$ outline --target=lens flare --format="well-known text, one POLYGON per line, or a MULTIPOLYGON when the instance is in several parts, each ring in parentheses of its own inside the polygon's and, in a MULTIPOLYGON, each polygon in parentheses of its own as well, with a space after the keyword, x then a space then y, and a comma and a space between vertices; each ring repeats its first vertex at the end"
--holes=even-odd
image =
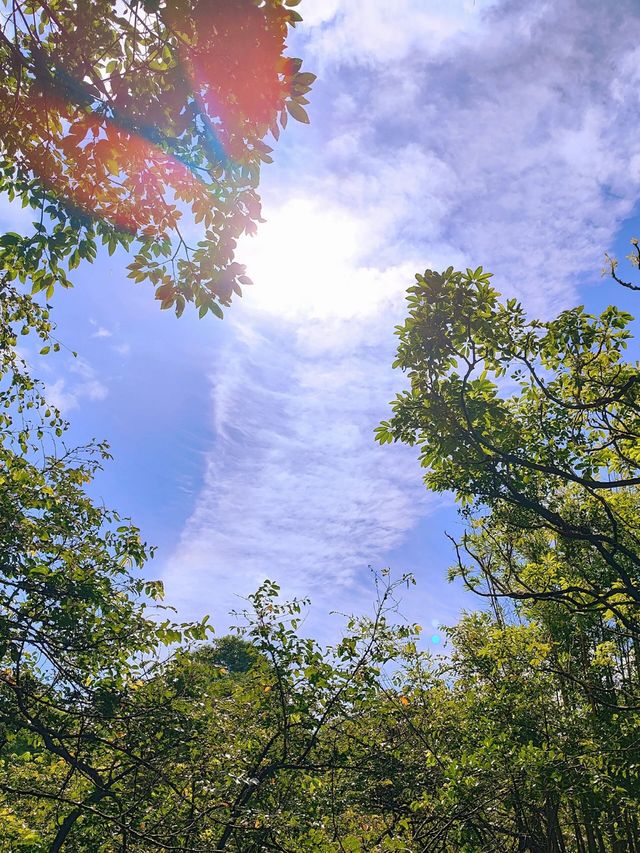
POLYGON ((21 97, 18 118, 26 136, 43 140, 37 146, 23 146, 21 159, 46 188, 67 201, 68 205, 90 216, 104 219, 123 231, 148 236, 158 236, 176 228, 181 215, 177 202, 211 204, 208 189, 184 163, 139 134, 133 133, 106 118, 88 114, 54 97, 21 97))
MULTIPOLYGON (((291 60, 283 57, 287 32, 287 20, 284 14, 279 18, 269 17, 251 0, 228 0, 228 2, 199 2, 191 19, 191 31, 182 34, 180 57, 182 70, 189 84, 208 132, 226 156, 241 163, 248 143, 254 143, 262 137, 273 121, 274 107, 281 106, 291 93, 291 60), (256 126, 264 132, 256 134, 256 126)), ((177 32, 185 18, 179 15, 178 3, 167 7, 165 16, 177 32)))
MULTIPOLYGON (((137 281, 150 280, 162 305, 182 313, 187 302, 193 302, 201 317, 209 311, 218 314, 249 281, 243 265, 234 261, 238 240, 262 222, 258 188, 262 163, 271 163, 271 149, 264 140, 270 132, 276 140, 289 115, 304 123, 310 120, 304 108, 315 75, 300 70, 303 61, 285 56, 287 32, 301 17, 281 2, 257 3, 253 0, 166 0, 162 3, 131 4, 113 24, 88 12, 69 28, 45 14, 21 21, 0 60, 0 122, 1 158, 15 176, 22 201, 43 212, 36 227, 45 231, 52 226, 60 238, 60 255, 73 264, 94 251, 97 236, 113 250, 126 234, 140 242, 128 273, 137 281), (86 235, 76 230, 85 217, 86 235), (76 245, 66 239, 73 232, 76 245)), ((58 280, 69 282, 58 263, 54 272, 58 280)))

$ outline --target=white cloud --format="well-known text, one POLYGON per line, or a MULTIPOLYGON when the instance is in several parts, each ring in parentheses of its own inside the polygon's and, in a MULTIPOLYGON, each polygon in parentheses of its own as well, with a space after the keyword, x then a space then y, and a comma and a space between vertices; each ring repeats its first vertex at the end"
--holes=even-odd
POLYGON ((367 0, 366 5, 353 3, 349 0, 306 0, 303 12, 305 30, 309 32, 308 51, 319 59, 323 66, 336 62, 350 64, 399 62, 413 50, 430 53, 436 52, 454 36, 474 32, 481 26, 483 11, 494 4, 494 0, 397 0, 392 4, 385 0, 367 0))
POLYGON ((65 415, 80 405, 83 400, 97 402, 105 399, 108 394, 108 388, 99 380, 93 367, 85 359, 77 358, 70 364, 69 371, 70 376, 58 378, 51 382, 46 382, 46 397, 49 403, 55 406, 65 415))
POLYGON ((93 332, 91 336, 94 338, 109 338, 112 336, 112 332, 104 327, 98 326, 95 332, 93 332))
POLYGON ((236 335, 212 371, 212 448, 207 454, 203 487, 165 572, 170 600, 181 602, 185 613, 225 612, 231 590, 246 594, 266 575, 283 580, 290 592, 311 593, 324 604, 358 600, 366 563, 380 561, 430 509, 413 453, 403 448, 377 448, 371 433, 402 379, 388 369, 394 347, 391 331, 403 314, 402 293, 418 269, 481 264, 497 272, 497 287, 521 297, 533 311, 548 314, 573 302, 579 274, 600 269, 599 260, 622 218, 630 212, 640 189, 640 138, 634 26, 640 15, 631 2, 594 4, 585 0, 536 4, 513 0, 498 5, 401 1, 361 3, 306 1, 310 48, 326 71, 307 146, 297 148, 295 170, 264 186, 267 223, 244 253, 256 285, 230 314, 236 335))
POLYGON ((111 338, 113 334, 111 330, 104 326, 93 318, 89 318, 89 323, 95 330, 91 335, 92 338, 101 339, 111 338))
MULTIPOLYGON (((411 47, 410 42, 421 29, 420 15, 415 9, 393 16, 395 39, 402 32, 406 48, 402 61, 382 61, 368 66, 366 49, 360 54, 355 29, 358 16, 366 28, 370 15, 352 3, 342 13, 353 16, 352 59, 363 66, 336 70, 318 92, 332 103, 323 105, 328 121, 316 130, 315 144, 323 150, 324 179, 333 181, 335 194, 347 207, 368 208, 368 221, 376 229, 383 220, 386 234, 377 251, 388 263, 444 243, 471 264, 488 266, 500 274, 499 286, 523 298, 532 309, 546 314, 572 298, 579 273, 599 271, 601 258, 621 219, 631 213, 640 189, 640 135, 632 129, 638 125, 637 49, 629 22, 640 17, 632 3, 548 2, 534 6, 523 0, 455 12, 461 22, 472 11, 483 25, 470 37, 449 40, 446 52, 433 55, 428 42, 411 47)), ((420 3, 427 17, 440 4, 420 3)), ((372 21, 384 13, 376 2, 372 21)), ((340 28, 339 15, 330 26, 340 28)), ((333 56, 327 45, 324 57, 333 56)))
POLYGON ((402 318, 402 295, 413 276, 411 264, 382 270, 359 264, 359 254, 370 251, 372 235, 365 235, 362 220, 339 206, 321 207, 309 199, 296 198, 269 212, 269 222, 251 246, 251 269, 258 284, 247 293, 245 305, 231 316, 238 334, 219 359, 220 369, 211 376, 215 441, 207 457, 203 488, 164 575, 169 600, 180 603, 182 612, 195 614, 208 605, 219 620, 234 602, 233 593, 249 593, 266 575, 279 581, 290 595, 311 593, 325 611, 371 594, 362 583, 369 562, 379 562, 427 510, 429 499, 422 488, 415 453, 397 445, 385 453, 373 443, 373 431, 398 383, 388 368, 394 347, 393 320, 402 318))

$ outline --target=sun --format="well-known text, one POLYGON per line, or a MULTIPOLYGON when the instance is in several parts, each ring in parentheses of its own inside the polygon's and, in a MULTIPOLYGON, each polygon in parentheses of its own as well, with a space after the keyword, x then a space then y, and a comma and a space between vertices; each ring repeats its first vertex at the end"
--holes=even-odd
POLYGON ((401 266, 381 267, 373 265, 369 259, 373 257, 382 237, 375 229, 375 225, 363 215, 336 205, 324 205, 314 199, 299 197, 289 200, 279 207, 266 208, 264 215, 267 221, 260 226, 256 237, 245 239, 240 248, 240 254, 255 285, 245 289, 246 308, 299 324, 315 321, 330 323, 358 318, 362 320, 387 310, 390 304, 400 304, 405 288, 412 282, 411 264, 404 262, 401 266))
POLYGON ((323 207, 309 198, 297 198, 264 212, 266 222, 261 225, 256 236, 245 240, 240 247, 240 253, 255 286, 246 289, 244 295, 250 307, 290 320, 347 316, 356 306, 356 281, 365 244, 363 223, 343 208, 323 207))

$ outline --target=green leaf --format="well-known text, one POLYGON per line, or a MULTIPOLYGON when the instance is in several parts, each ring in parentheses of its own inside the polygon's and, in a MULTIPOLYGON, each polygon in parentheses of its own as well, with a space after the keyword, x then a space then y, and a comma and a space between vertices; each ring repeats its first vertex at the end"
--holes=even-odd
POLYGON ((310 123, 309 117, 304 108, 294 101, 287 101, 286 108, 293 118, 302 123, 310 123))

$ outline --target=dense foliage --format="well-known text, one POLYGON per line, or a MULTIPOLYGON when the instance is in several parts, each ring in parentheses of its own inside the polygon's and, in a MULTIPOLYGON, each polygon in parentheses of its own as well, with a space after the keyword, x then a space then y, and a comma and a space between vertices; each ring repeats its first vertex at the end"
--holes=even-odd
MULTIPOLYGON (((280 602, 276 585, 266 582, 249 600, 234 635, 203 644, 208 625, 174 625, 159 611, 162 588, 136 574, 150 552, 133 526, 89 499, 84 488, 108 450, 100 445, 71 451, 65 444, 66 424, 45 399, 15 345, 22 330, 43 349, 56 349, 49 313, 5 280, 0 301, 2 426, 0 640, 0 812, 4 826, 0 850, 13 851, 264 851, 520 851, 564 853, 616 853, 640 848, 640 675, 635 604, 593 539, 576 535, 577 517, 586 514, 598 536, 597 519, 614 517, 619 542, 632 554, 636 487, 629 459, 616 463, 601 434, 575 448, 549 447, 560 400, 586 402, 570 385, 571 358, 552 369, 553 347, 570 349, 561 330, 578 325, 570 353, 599 366, 584 394, 595 406, 576 409, 586 424, 593 412, 633 412, 634 367, 622 358, 629 320, 610 308, 601 319, 570 311, 554 322, 527 324, 517 305, 501 306, 485 275, 445 273, 436 282, 451 289, 449 300, 422 299, 426 274, 409 294, 410 319, 399 331, 401 363, 411 369, 412 390, 398 396, 394 418, 379 435, 431 443, 427 474, 433 487, 458 488, 469 527, 452 570, 491 605, 449 629, 450 654, 434 659, 421 648, 419 626, 398 624, 394 605, 398 588, 384 573, 376 579, 377 600, 371 616, 350 620, 344 638, 328 649, 300 635, 305 602, 280 602), (486 346, 485 373, 467 401, 460 392, 460 361, 439 356, 449 347, 445 322, 431 341, 428 312, 453 303, 458 309, 484 293, 495 312, 469 350, 486 346), (543 379, 530 355, 527 381, 491 383, 488 378, 499 344, 511 359, 519 326, 496 318, 514 311, 548 357, 543 379), (606 492, 610 513, 597 516, 597 483, 626 480, 606 492), (537 503, 519 502, 521 491, 500 488, 512 476, 537 503), (599 455, 599 466, 586 473, 577 454, 599 455), (480 464, 485 438, 496 454, 480 464), (536 463, 520 472, 512 458, 536 463), (537 505, 554 507, 551 520, 537 505), (538 417, 527 421, 535 398, 538 417), (552 467, 539 479, 537 465, 552 467)), ((471 334, 473 324, 450 320, 454 335, 471 334)))
MULTIPOLYGON (((284 56, 287 27, 298 22, 297 0, 131 0, 5 2, 0 25, 0 189, 37 212, 33 233, 0 236, 0 852, 5 853, 127 853, 228 851, 462 853, 623 853, 640 850, 640 544, 639 367, 626 357, 632 317, 612 306, 596 317, 577 307, 549 321, 531 321, 516 300, 501 301, 484 270, 425 272, 410 290, 396 364, 409 375, 410 388, 398 395, 377 439, 419 445, 427 487, 456 495, 467 529, 453 544, 452 577, 460 577, 483 605, 448 629, 448 654, 432 658, 420 643, 420 627, 400 621, 395 600, 410 577, 392 583, 386 570, 374 577, 375 601, 371 614, 349 620, 343 638, 327 649, 302 635, 305 601, 282 602, 277 585, 266 581, 248 600, 232 635, 213 639, 207 622, 177 625, 162 603, 162 587, 139 572, 152 553, 133 524, 91 499, 86 488, 109 454, 105 443, 70 449, 66 424, 28 368, 25 353, 57 351, 50 311, 26 291, 49 295, 83 259, 94 260, 98 242, 136 251, 129 270, 135 281, 151 280, 163 308, 220 312, 247 279, 233 257, 237 239, 261 218, 257 187, 260 163, 270 161, 267 132, 277 138, 288 114, 301 121, 312 76, 284 56)), ((639 288, 620 277, 611 260, 614 279, 631 291, 639 288)))
POLYGON ((0 240, 0 263, 5 271, 50 296, 56 284, 70 286, 68 274, 83 260, 94 261, 99 241, 112 253, 119 246, 136 251, 128 269, 135 282, 149 280, 162 307, 181 313, 191 301, 203 316, 208 310, 218 315, 249 280, 234 255, 239 236, 254 232, 262 214, 257 193, 261 164, 271 162, 271 149, 263 140, 270 133, 276 140, 289 115, 306 123, 304 104, 314 75, 301 70, 301 60, 285 56, 287 30, 302 18, 294 8, 300 0, 119 0, 4 2, 0 5, 0 191, 36 211, 33 234, 6 233, 0 240))
POLYGON ((640 497, 638 364, 625 358, 632 317, 612 306, 596 317, 576 307, 547 322, 529 320, 515 298, 502 302, 482 268, 459 273, 450 268, 441 273, 427 270, 408 291, 408 318, 397 330, 400 342, 395 365, 406 371, 411 385, 392 402, 393 416, 376 430, 379 442, 401 441, 418 446, 428 488, 454 492, 468 528, 460 541, 453 541, 457 561, 450 572, 491 605, 488 613, 467 617, 453 631, 452 677, 465 702, 480 701, 472 716, 459 719, 460 732, 469 726, 470 740, 457 759, 475 781, 463 822, 465 848, 460 837, 449 849, 490 850, 624 851, 639 849, 638 818, 640 751, 640 546, 637 509, 640 497))
POLYGON ((516 598, 560 601, 571 609, 611 613, 624 630, 637 637, 636 611, 640 602, 640 558, 637 513, 640 478, 640 375, 637 365, 624 359, 632 317, 610 305, 599 317, 588 315, 581 306, 564 312, 550 322, 530 321, 514 298, 503 303, 489 283, 490 276, 479 269, 474 272, 426 272, 409 291, 409 317, 398 331, 400 343, 396 365, 407 371, 412 386, 395 399, 393 420, 383 423, 377 433, 382 442, 398 440, 419 444, 426 485, 437 491, 452 490, 468 512, 489 511, 473 525, 485 529, 484 541, 492 541, 490 560, 480 551, 468 552, 498 594, 516 598))

